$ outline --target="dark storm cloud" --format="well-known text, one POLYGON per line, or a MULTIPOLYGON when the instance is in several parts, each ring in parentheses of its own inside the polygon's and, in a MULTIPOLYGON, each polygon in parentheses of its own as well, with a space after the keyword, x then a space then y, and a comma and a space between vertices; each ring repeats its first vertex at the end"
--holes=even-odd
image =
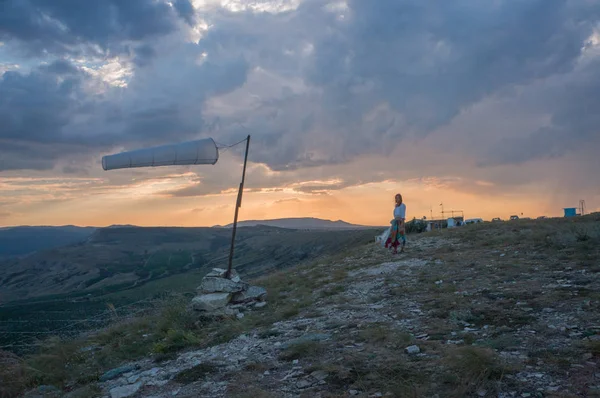
POLYGON ((532 159, 560 157, 571 151, 583 148, 600 148, 600 61, 595 60, 579 68, 571 74, 554 82, 539 90, 539 96, 545 110, 551 115, 550 124, 533 131, 523 131, 521 137, 502 139, 486 154, 486 158, 480 162, 482 166, 490 166, 515 163, 519 164, 532 159))
POLYGON ((45 65, 26 75, 13 71, 5 72, 0 79, 0 139, 47 143, 52 142, 62 142, 61 129, 70 122, 78 105, 77 98, 81 96, 81 86, 82 78, 77 69, 70 64, 59 61, 49 65, 45 65), (58 80, 56 74, 61 75, 62 79, 58 80))
MULTIPOLYGON (((318 94, 297 94, 266 102, 246 115, 239 115, 233 124, 242 122, 255 133, 259 160, 278 170, 345 162, 366 153, 388 155, 406 135, 422 137, 450 121, 461 112, 485 98, 550 77, 571 72, 580 55, 584 44, 599 20, 600 5, 597 1, 571 2, 564 0, 539 0, 483 2, 474 0, 440 1, 384 0, 373 1, 349 0, 345 12, 325 11, 322 2, 306 1, 294 12, 277 15, 242 13, 215 18, 215 27, 200 43, 210 52, 216 49, 260 54, 256 61, 260 66, 281 68, 283 74, 298 72, 318 94), (365 122, 365 117, 383 103, 389 104, 389 109, 376 111, 375 117, 365 122), (300 55, 303 46, 311 47, 305 56, 300 55), (290 57, 282 52, 288 48, 295 56, 290 57)), ((231 136, 240 134, 240 129, 230 125, 231 136)))
POLYGON ((195 11, 192 5, 189 0, 175 0, 173 5, 179 16, 186 21, 189 25, 193 25, 194 21, 195 11))
POLYGON ((94 95, 83 89, 92 79, 91 75, 64 61, 43 65, 27 74, 11 71, 4 73, 0 79, 0 170, 32 169, 36 170, 51 169, 59 159, 71 159, 75 156, 110 151, 114 148, 123 146, 127 148, 149 146, 195 138, 202 130, 203 122, 201 112, 202 104, 207 95, 226 92, 244 83, 248 66, 242 57, 221 63, 209 62, 197 66, 194 60, 194 52, 190 51, 188 57, 178 56, 165 62, 179 64, 171 73, 179 73, 179 78, 161 84, 161 78, 169 73, 155 75, 153 69, 132 79, 132 89, 125 92, 129 102, 109 100, 101 94, 94 95), (156 95, 161 89, 168 92, 167 96, 156 95))
MULTIPOLYGON (((211 27, 198 44, 160 41, 177 28, 177 17, 192 25, 197 15, 188 0, 175 1, 172 8, 163 1, 71 0, 6 0, 0 3, 0 40, 14 51, 20 44, 31 53, 61 56, 95 48, 132 54, 136 69, 126 88, 109 90, 109 94, 91 94, 83 89, 92 77, 65 60, 42 66, 27 74, 7 72, 0 79, 0 124, 0 140, 36 151, 37 143, 67 143, 101 151, 116 146, 151 145, 188 139, 210 131, 220 142, 233 142, 252 131, 253 161, 265 163, 275 170, 296 170, 308 167, 345 163, 365 154, 390 155, 406 137, 422 138, 489 95, 514 95, 512 89, 559 76, 569 76, 564 97, 549 102, 547 90, 538 101, 552 115, 552 124, 534 132, 525 131, 519 141, 486 139, 495 149, 481 165, 525 161, 533 157, 560 155, 573 147, 558 144, 565 133, 591 137, 597 124, 597 96, 600 75, 590 68, 578 79, 576 65, 586 41, 599 21, 599 1, 533 0, 512 1, 446 0, 414 1, 405 0, 347 1, 347 10, 326 8, 323 1, 305 0, 297 10, 281 13, 230 12, 212 8, 201 15, 211 27), (243 87, 248 75, 256 65, 286 79, 296 79, 309 86, 301 91, 282 86, 280 95, 266 99, 257 89, 255 106, 204 123, 201 110, 207 99, 243 87), (573 104, 588 102, 586 112, 573 104), (585 79, 593 79, 589 88, 582 86, 585 79)), ((37 159, 32 167, 43 167, 37 159)), ((560 89, 551 94, 562 97, 560 89)))
POLYGON ((165 1, 139 0, 23 0, 3 0, 0 4, 0 41, 10 42, 14 40, 18 42, 18 49, 26 52, 30 55, 78 53, 82 49, 77 47, 81 45, 91 51, 93 45, 97 45, 104 51, 109 50, 120 52, 124 50, 122 43, 127 40, 140 41, 169 33, 176 29, 176 14, 187 20, 191 17, 192 7, 188 0, 179 0, 175 3, 176 13, 165 1))
MULTIPOLYGON (((448 122, 463 109, 504 87, 522 84, 571 70, 574 62, 580 54, 583 42, 591 33, 598 16, 597 4, 586 16, 582 12, 587 3, 577 3, 558 0, 542 0, 483 2, 470 0, 446 1, 408 1, 388 0, 369 2, 355 0, 348 3, 351 13, 349 22, 341 21, 330 35, 316 43, 311 65, 307 70, 307 77, 315 86, 324 87, 337 104, 346 103, 350 111, 355 111, 351 89, 361 82, 368 81, 375 87, 370 93, 374 101, 385 99, 402 115, 408 126, 423 134, 448 122), (577 4, 582 8, 573 8, 577 4)), ((347 116, 353 121, 352 115, 361 116, 360 112, 346 112, 347 116)))
POLYGON ((156 51, 151 45, 147 44, 143 44, 135 48, 135 56, 133 62, 138 66, 145 66, 150 64, 152 60, 156 55, 156 51))
POLYGON ((105 126, 105 132, 99 139, 103 139, 108 144, 120 144, 143 143, 147 146, 191 139, 203 130, 202 106, 207 97, 228 92, 244 84, 250 66, 243 57, 213 61, 209 59, 198 66, 197 60, 201 55, 201 50, 196 44, 190 44, 177 51, 163 54, 153 62, 152 68, 139 70, 129 83, 126 95, 129 101, 125 103, 116 102, 104 104, 101 108, 102 117, 97 123, 99 127, 105 126))

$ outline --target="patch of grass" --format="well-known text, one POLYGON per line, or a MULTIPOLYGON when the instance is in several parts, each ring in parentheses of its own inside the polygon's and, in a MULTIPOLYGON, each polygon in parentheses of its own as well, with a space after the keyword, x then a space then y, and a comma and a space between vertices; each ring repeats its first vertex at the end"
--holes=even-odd
POLYGON ((342 293, 346 290, 346 286, 341 284, 337 284, 337 285, 330 286, 326 288, 320 292, 320 296, 321 298, 325 298, 333 296, 342 293))
POLYGON ((488 348, 469 346, 451 348, 445 359, 445 364, 447 368, 446 381, 454 386, 454 391, 453 396, 462 397, 472 393, 485 386, 490 387, 490 381, 502 379, 509 369, 501 363, 494 351, 488 348))
POLYGON ((585 349, 593 355, 594 357, 599 358, 600 356, 600 341, 598 340, 590 340, 592 341, 587 341, 584 345, 585 349))
POLYGON ((311 357, 315 357, 325 352, 326 348, 324 344, 320 342, 311 341, 307 341, 296 344, 294 344, 280 352, 279 357, 281 360, 288 361, 304 358, 311 357))
POLYGON ((179 329, 168 329, 164 338, 160 341, 155 343, 152 348, 152 352, 162 354, 173 353, 190 346, 199 345, 203 342, 202 336, 199 336, 192 331, 188 331, 179 329))
POLYGON ((90 384, 74 390, 69 393, 69 398, 99 398, 103 396, 102 391, 97 384, 90 384))
POLYGON ((25 359, 26 368, 28 372, 28 385, 53 385, 60 388, 64 387, 66 380, 70 378, 79 379, 82 375, 87 379, 86 382, 91 378, 97 377, 98 373, 97 368, 92 367, 91 369, 86 366, 86 356, 80 350, 81 346, 76 342, 63 341, 57 338, 50 338, 39 354, 25 359))
POLYGON ((329 385, 335 388, 345 389, 349 387, 362 391, 373 391, 388 392, 397 397, 417 397, 426 396, 427 384, 427 376, 424 372, 420 372, 413 364, 405 361, 400 353, 395 351, 377 352, 377 360, 370 359, 368 354, 354 355, 344 358, 343 364, 320 364, 320 370, 326 371, 329 375, 327 380, 329 385))
POLYGON ((227 388, 227 397, 238 398, 278 398, 282 395, 273 393, 260 387, 252 376, 246 373, 237 374, 237 382, 229 384, 227 388))
POLYGON ((573 362, 572 358, 575 354, 572 350, 568 349, 548 349, 545 348, 537 350, 531 350, 529 353, 529 357, 533 360, 542 360, 547 366, 551 366, 558 369, 562 371, 566 371, 570 369, 573 362))
POLYGON ((246 371, 263 373, 271 368, 272 367, 267 364, 258 362, 254 362, 247 364, 244 368, 246 371))
POLYGON ((265 339, 271 337, 276 337, 281 335, 283 333, 282 332, 276 329, 266 329, 259 333, 259 337, 262 339, 265 339))
POLYGON ((339 267, 335 268, 331 271, 331 281, 335 283, 337 282, 338 283, 344 281, 347 277, 348 276, 348 272, 346 269, 339 267))
POLYGON ((486 340, 480 343, 482 346, 486 346, 494 349, 503 351, 504 350, 510 350, 515 349, 519 347, 521 343, 521 341, 515 337, 511 335, 502 335, 492 339, 486 340))
POLYGON ((220 366, 210 363, 202 363, 189 369, 184 370, 180 372, 174 377, 173 381, 183 384, 188 384, 204 378, 206 376, 210 374, 218 372, 220 366))
POLYGON ((405 345, 413 339, 409 333, 402 333, 396 330, 392 329, 390 325, 382 324, 372 324, 360 330, 356 339, 361 342, 366 342, 380 345, 384 344, 405 345))
POLYGON ((23 393, 25 388, 27 385, 27 375, 26 366, 20 358, 13 354, 0 350, 0 397, 8 397, 10 398, 19 396, 23 393))

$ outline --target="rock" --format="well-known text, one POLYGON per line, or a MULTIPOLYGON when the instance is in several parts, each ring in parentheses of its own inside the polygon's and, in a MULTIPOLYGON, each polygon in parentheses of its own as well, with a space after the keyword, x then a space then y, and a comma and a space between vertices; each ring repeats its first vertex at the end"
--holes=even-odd
POLYGON ((359 391, 355 390, 349 390, 349 394, 353 396, 358 395, 359 393, 359 391))
POLYGON ((319 381, 325 380, 329 375, 327 372, 320 370, 319 370, 312 372, 310 375, 314 378, 319 381))
POLYGON ((129 397, 135 394, 141 387, 143 383, 139 382, 138 383, 127 385, 115 387, 110 390, 110 398, 124 398, 129 397))
POLYGON ((247 290, 240 292, 234 294, 232 298, 232 303, 242 303, 254 301, 262 301, 266 298, 267 292, 264 288, 256 286, 250 286, 247 290))
MULTIPOLYGON (((204 277, 212 277, 225 278, 227 271, 226 269, 218 268, 214 268, 204 277)), ((237 276, 238 275, 236 271, 232 269, 231 277, 235 276, 233 275, 237 276)))
POLYGON ((300 389, 304 389, 310 387, 314 385, 314 383, 308 380, 304 379, 302 380, 301 380, 296 383, 296 387, 300 389))
POLYGON ((236 317, 239 319, 245 318, 243 317, 245 316, 244 313, 239 313, 235 315, 237 316, 236 317))
POLYGON ((83 347, 78 350, 83 353, 93 351, 98 351, 102 348, 94 345, 91 346, 83 347))
POLYGON ((103 374, 99 379, 100 382, 103 382, 111 380, 116 378, 126 373, 131 372, 138 369, 139 368, 135 365, 127 365, 112 369, 103 374))
POLYGON ((211 293, 197 296, 193 298, 191 304, 193 309, 197 311, 213 311, 217 309, 225 307, 230 301, 231 297, 231 293, 211 293))
POLYGON ((204 294, 209 293, 215 293, 219 292, 234 293, 243 291, 248 286, 241 282, 235 282, 229 279, 217 277, 205 277, 200 285, 197 289, 197 291, 204 294))
POLYGON ((128 376, 127 382, 131 384, 136 382, 140 379, 140 375, 139 374, 135 374, 129 377, 128 376))
POLYGON ((327 340, 332 336, 328 334, 316 333, 309 333, 295 339, 293 339, 283 344, 282 343, 282 348, 286 349, 294 345, 301 344, 308 342, 315 342, 327 340))
POLYGON ((254 305, 255 308, 261 308, 266 306, 267 304, 267 302, 265 301, 259 301, 261 302, 256 302, 254 305))
POLYGON ((414 345, 408 347, 404 350, 409 354, 412 355, 420 353, 420 349, 418 346, 414 345))

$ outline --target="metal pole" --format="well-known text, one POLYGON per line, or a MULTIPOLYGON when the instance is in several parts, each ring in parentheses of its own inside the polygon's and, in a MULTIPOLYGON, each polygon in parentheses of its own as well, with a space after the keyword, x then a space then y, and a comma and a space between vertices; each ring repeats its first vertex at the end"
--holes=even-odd
POLYGON ((249 147, 250 139, 250 135, 248 135, 247 138, 245 155, 243 168, 242 179, 240 184, 236 203, 232 234, 230 252, 229 256, 228 269, 226 275, 227 278, 231 278, 232 264, 234 252, 234 247, 237 228, 238 213, 241 206, 242 197, 245 178, 246 169, 249 147))

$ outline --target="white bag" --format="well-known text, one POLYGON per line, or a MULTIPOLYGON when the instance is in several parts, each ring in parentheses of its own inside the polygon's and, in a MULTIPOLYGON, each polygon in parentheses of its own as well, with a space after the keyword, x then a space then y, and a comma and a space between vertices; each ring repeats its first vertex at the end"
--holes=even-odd
POLYGON ((380 236, 381 238, 380 242, 381 246, 385 247, 385 244, 391 232, 391 225, 389 228, 384 231, 382 235, 380 236))

